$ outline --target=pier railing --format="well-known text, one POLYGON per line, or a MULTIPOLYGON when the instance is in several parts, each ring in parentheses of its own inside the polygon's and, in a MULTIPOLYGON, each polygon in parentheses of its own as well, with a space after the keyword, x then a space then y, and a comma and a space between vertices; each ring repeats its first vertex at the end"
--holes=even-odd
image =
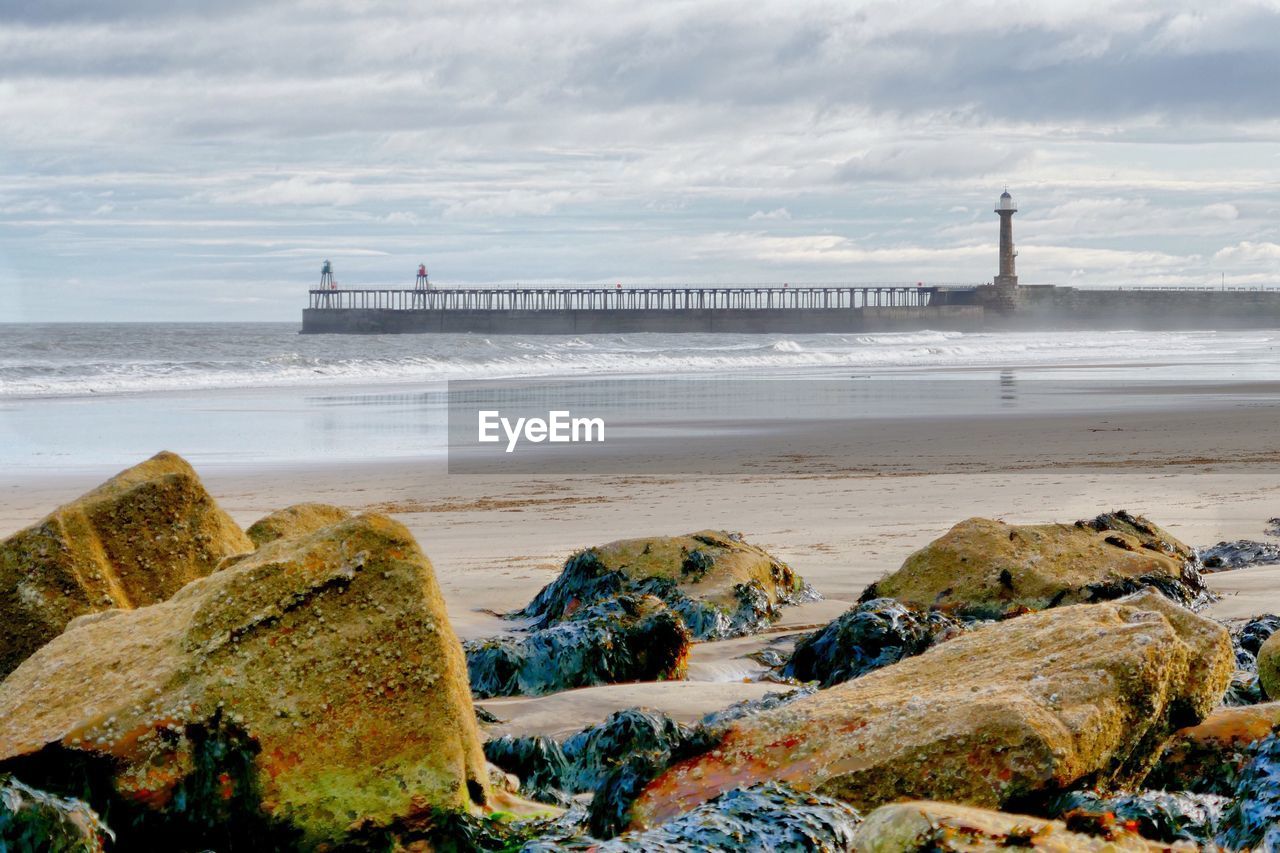
POLYGON ((310 309, 336 309, 530 311, 615 310, 682 310, 855 309, 873 307, 899 307, 922 308, 928 306, 937 288, 921 286, 834 286, 826 287, 728 287, 524 288, 358 289, 310 290, 310 309))

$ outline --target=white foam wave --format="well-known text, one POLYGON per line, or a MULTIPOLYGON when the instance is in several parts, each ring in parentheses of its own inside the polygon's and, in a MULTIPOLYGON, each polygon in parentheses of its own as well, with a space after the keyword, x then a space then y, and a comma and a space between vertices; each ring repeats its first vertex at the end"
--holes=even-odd
POLYGON ((108 339, 72 343, 67 352, 51 353, 36 339, 0 342, 0 397, 106 394, 212 389, 442 381, 452 379, 611 375, 747 374, 757 376, 801 370, 924 370, 1177 363, 1214 366, 1219 373, 1245 363, 1279 371, 1280 334, 1086 332, 1019 334, 972 334, 928 331, 898 334, 818 335, 780 338, 739 335, 476 338, 471 336, 304 337, 255 329, 238 339, 232 326, 202 341, 198 336, 133 338, 116 346, 108 339))

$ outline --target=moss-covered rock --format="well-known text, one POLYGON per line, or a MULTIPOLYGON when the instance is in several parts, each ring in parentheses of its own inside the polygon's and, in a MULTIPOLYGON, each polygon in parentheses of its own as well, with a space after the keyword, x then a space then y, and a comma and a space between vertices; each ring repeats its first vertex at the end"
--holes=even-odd
POLYGON ((296 504, 271 513, 255 522, 245 532, 257 547, 284 538, 293 538, 306 535, 344 520, 350 517, 350 513, 342 508, 326 504, 309 502, 296 504))
POLYGON ((1196 567, 1193 550, 1144 518, 1119 511, 1072 524, 1011 525, 995 520, 973 517, 954 526, 948 533, 908 557, 899 570, 869 586, 860 600, 889 597, 913 607, 937 609, 962 618, 994 619, 1061 605, 1111 600, 1149 586, 1188 607, 1208 598, 1196 567))
POLYGON ((58 509, 37 524, 17 532, 0 544, 0 679, 33 652, 59 634, 75 616, 109 609, 141 607, 165 600, 189 582, 209 574, 224 557, 253 550, 254 545, 206 491, 192 468, 175 454, 164 452, 119 474, 97 488, 58 509))
POLYGON ((1256 655, 1258 679, 1263 692, 1268 699, 1280 699, 1280 631, 1272 634, 1261 645, 1256 655))
POLYGON ((622 540, 578 552, 568 559, 560 576, 543 589, 525 609, 513 615, 536 619, 542 628, 571 617, 575 612, 623 593, 655 595, 681 616, 695 640, 720 639, 754 633, 777 619, 780 606, 818 598, 812 588, 792 569, 763 550, 745 542, 739 534, 708 530, 683 536, 622 540))
POLYGON ((11 777, 0 775, 0 851, 15 853, 100 853, 114 838, 114 834, 88 805, 78 800, 56 796, 34 789, 11 777))
POLYGON ((917 853, 921 851, 977 853, 997 853, 1011 848, 1064 853, 1139 851, 1155 853, 1172 849, 1197 850, 1192 844, 1170 846, 1147 840, 1119 824, 1103 835, 1092 835, 1071 831, 1063 822, 1024 815, 999 812, 947 802, 914 801, 882 806, 868 815, 855 834, 849 849, 865 853, 917 853))
POLYGON ((197 836, 205 846, 234 848, 255 836, 261 846, 308 846, 341 840, 350 825, 381 826, 412 813, 479 811, 489 800, 488 777, 460 648, 429 562, 405 527, 385 517, 364 514, 300 538, 272 542, 231 568, 192 582, 165 602, 141 609, 83 616, 0 683, 0 767, 43 789, 84 794, 121 836, 122 845, 173 850, 197 836))
POLYGON ((1233 653, 1226 629, 1150 591, 1119 602, 1058 608, 980 627, 896 664, 731 724, 708 752, 672 765, 645 786, 631 812, 633 828, 653 827, 733 787, 771 780, 845 800, 862 809, 905 798, 937 798, 996 808, 1046 797, 1074 784, 1094 784, 1106 791, 1144 777, 1165 738, 1176 728, 1197 722, 1216 705, 1233 671, 1233 653))
POLYGON ((639 681, 676 680, 685 678, 691 639, 681 619, 654 596, 622 595, 577 612, 572 618, 530 633, 470 641, 465 646, 472 693, 479 698, 513 695, 543 695, 571 688, 639 681))

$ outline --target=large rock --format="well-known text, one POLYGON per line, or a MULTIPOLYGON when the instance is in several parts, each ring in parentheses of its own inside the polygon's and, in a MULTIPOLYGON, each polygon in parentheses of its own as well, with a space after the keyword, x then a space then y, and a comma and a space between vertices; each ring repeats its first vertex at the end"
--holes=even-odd
POLYGON ((1115 827, 1104 835, 1091 835, 1070 831, 1063 822, 1024 815, 1003 813, 946 802, 915 801, 883 806, 868 815, 854 835, 849 849, 865 853, 916 853, 920 851, 961 851, 965 853, 995 853, 1013 848, 1066 853, 1129 851, 1164 851, 1172 849, 1197 850, 1194 844, 1167 845, 1149 841, 1122 827, 1115 827))
POLYGON ((992 519, 972 518, 955 525, 948 533, 908 557, 900 569, 869 586, 860 600, 889 597, 918 608, 934 608, 963 618, 1001 618, 1061 605, 1111 600, 1149 585, 1187 606, 1206 594, 1191 549, 1148 521, 1121 511, 1074 524, 1012 525, 992 519))
POLYGON ((1250 757, 1249 746, 1269 736, 1280 723, 1280 701, 1261 704, 1217 709, 1197 725, 1178 730, 1165 745, 1159 760, 1145 782, 1146 786, 1171 791, 1188 791, 1229 795, 1233 793, 1235 780, 1250 757))
POLYGON ((1268 699, 1280 699, 1280 632, 1274 632, 1261 645, 1256 654, 1258 678, 1262 689, 1268 699))
POLYGON ((537 619, 541 628, 571 617, 575 612, 625 592, 658 596, 683 618, 693 637, 702 640, 741 636, 761 629, 777 618, 779 606, 817 598, 817 594, 792 569, 763 550, 745 542, 739 534, 708 530, 683 536, 623 540, 581 551, 568 559, 560 576, 543 589, 519 615, 537 619))
POLYGON ((459 642, 451 629, 431 565, 405 527, 385 517, 365 514, 301 538, 270 543, 236 565, 191 583, 165 602, 145 608, 84 616, 22 664, 0 687, 0 768, 38 787, 61 792, 89 790, 91 805, 108 815, 124 846, 168 850, 197 836, 205 847, 308 846, 340 840, 352 822, 376 826, 422 810, 468 811, 488 802, 488 778, 459 642))
POLYGON ((307 535, 318 530, 349 518, 350 514, 347 510, 331 505, 310 502, 296 504, 274 512, 258 520, 247 529, 246 533, 257 547, 284 538, 294 538, 307 535))
POLYGON ((210 573, 224 557, 253 550, 254 545, 205 490, 192 468, 181 457, 164 452, 126 471, 0 543, 0 639, 0 679, 33 652, 59 634, 75 616, 108 609, 141 607, 165 600, 189 582, 210 573))
POLYGON ((526 634, 470 641, 464 646, 473 694, 479 698, 514 695, 543 695, 572 688, 637 681, 679 680, 686 677, 691 638, 681 619, 654 596, 623 595, 578 612, 569 620, 526 634))
POLYGON ((653 827, 731 788, 771 780, 842 799, 865 808, 905 798, 943 799, 996 808, 1045 796, 1077 783, 1094 783, 1104 790, 1142 778, 1169 731, 1198 721, 1216 705, 1233 671, 1233 653, 1226 629, 1148 591, 1121 602, 1059 608, 981 627, 910 658, 850 681, 732 723, 710 751, 672 765, 645 786, 631 810, 632 828, 653 827))

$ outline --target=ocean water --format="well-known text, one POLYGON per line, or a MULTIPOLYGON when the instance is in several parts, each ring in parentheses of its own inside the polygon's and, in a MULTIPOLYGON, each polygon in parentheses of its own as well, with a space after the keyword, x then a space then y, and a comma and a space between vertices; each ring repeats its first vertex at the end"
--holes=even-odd
POLYGON ((389 386, 461 379, 580 376, 834 376, 855 374, 940 377, 960 373, 1018 371, 1020 378, 1220 380, 1280 379, 1280 331, 1214 332, 1087 332, 969 333, 934 331, 854 335, 674 335, 654 334, 583 336, 384 335, 377 336, 299 335, 295 324, 54 324, 0 325, 0 396, 28 398, 252 388, 313 388, 389 386))
MULTIPOLYGON (((994 411, 1050 405, 1113 405, 1117 399, 1148 406, 1154 398, 1079 389, 1114 388, 1117 383, 1242 385, 1280 381, 1280 330, 1237 332, 1100 332, 966 333, 937 331, 855 335, 713 335, 503 336, 459 335, 301 336, 295 324, 0 324, 0 477, 60 469, 106 470, 122 467, 163 449, 175 450, 203 466, 432 457, 447 454, 449 380, 519 383, 522 379, 809 379, 814 392, 831 381, 872 381, 860 412, 929 417, 987 406, 994 411), (1027 393, 1036 384, 1073 383, 1071 394, 1027 393), (961 392, 942 392, 918 380, 970 381, 961 392)), ((668 418, 691 430, 719 429, 722 412, 685 403, 668 418)), ((623 393, 620 417, 648 405, 623 393)), ((667 420, 656 399, 644 414, 651 421, 667 420)), ((793 417, 797 406, 777 405, 776 420, 793 417)), ((630 387, 661 396, 669 392, 640 382, 630 387)))

